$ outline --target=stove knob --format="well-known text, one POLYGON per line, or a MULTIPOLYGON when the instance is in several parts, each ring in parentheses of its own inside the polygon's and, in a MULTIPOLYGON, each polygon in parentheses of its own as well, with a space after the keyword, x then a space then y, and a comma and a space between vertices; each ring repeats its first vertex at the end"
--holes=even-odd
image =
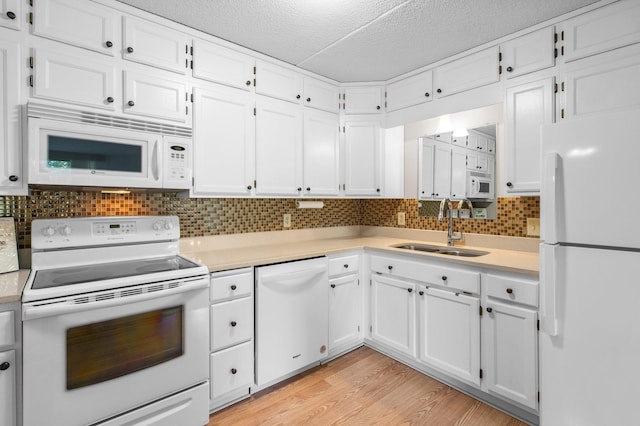
POLYGON ((160 222, 155 222, 153 225, 153 230, 156 231, 160 231, 162 228, 162 223, 160 222))
POLYGON ((42 234, 46 237, 50 237, 54 235, 55 235, 56 231, 52 226, 48 226, 42 230, 42 234))
POLYGON ((59 233, 64 236, 67 236, 71 234, 72 230, 72 229, 69 225, 65 225, 59 229, 59 233))
POLYGON ((167 230, 172 230, 173 228, 173 224, 170 222, 165 222, 164 224, 164 228, 167 230))

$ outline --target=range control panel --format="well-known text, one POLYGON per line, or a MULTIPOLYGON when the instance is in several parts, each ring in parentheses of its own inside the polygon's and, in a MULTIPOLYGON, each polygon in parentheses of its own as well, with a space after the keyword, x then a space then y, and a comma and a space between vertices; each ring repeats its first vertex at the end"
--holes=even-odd
POLYGON ((65 218, 55 219, 40 219, 32 221, 32 230, 31 241, 33 249, 40 250, 75 247, 98 246, 121 244, 153 242, 178 240, 180 236, 179 227, 179 219, 175 216, 122 216, 118 217, 65 218))

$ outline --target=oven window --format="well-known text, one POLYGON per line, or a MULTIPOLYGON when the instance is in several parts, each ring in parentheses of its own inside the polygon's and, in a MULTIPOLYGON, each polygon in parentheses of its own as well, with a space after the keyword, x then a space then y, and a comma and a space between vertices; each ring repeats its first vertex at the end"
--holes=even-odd
POLYGON ((120 318, 80 326, 68 329, 66 335, 67 363, 67 389, 70 390, 98 383, 123 376, 156 365, 180 356, 184 353, 183 326, 183 306, 175 306, 120 318))
POLYGON ((484 182, 480 181, 479 190, 480 193, 489 193, 490 189, 490 183, 488 182, 484 182))
POLYGON ((133 172, 142 173, 142 149, 140 145, 99 141, 59 136, 49 135, 48 140, 47 165, 49 168, 66 169, 80 169, 133 172))

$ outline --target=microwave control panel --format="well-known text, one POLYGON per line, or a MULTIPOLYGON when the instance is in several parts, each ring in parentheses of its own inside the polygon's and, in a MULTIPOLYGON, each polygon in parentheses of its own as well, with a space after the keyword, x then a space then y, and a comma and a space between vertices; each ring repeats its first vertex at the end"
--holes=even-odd
POLYGON ((191 140, 187 139, 171 138, 165 138, 164 186, 167 188, 183 188, 188 189, 191 185, 191 159, 192 153, 191 149, 192 145, 191 140))

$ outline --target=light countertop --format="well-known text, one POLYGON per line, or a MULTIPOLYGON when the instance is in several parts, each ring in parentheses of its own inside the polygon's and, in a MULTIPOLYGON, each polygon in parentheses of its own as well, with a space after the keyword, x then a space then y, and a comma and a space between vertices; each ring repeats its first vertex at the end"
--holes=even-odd
POLYGON ((18 270, 18 271, 0 274, 0 303, 8 303, 22 300, 21 299, 21 295, 31 270, 25 269, 18 270))

